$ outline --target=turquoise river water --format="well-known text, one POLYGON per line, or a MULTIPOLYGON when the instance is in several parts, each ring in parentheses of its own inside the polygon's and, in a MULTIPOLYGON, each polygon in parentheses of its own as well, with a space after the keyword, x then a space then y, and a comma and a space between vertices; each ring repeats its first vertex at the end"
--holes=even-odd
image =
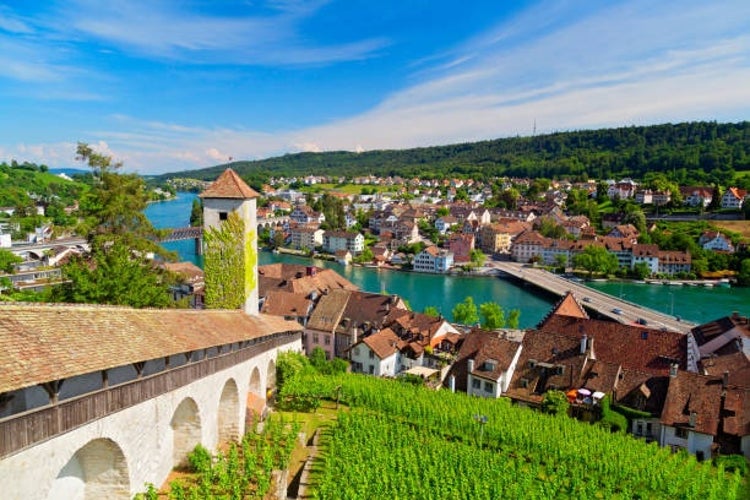
MULTIPOLYGON (((530 327, 538 323, 550 309, 556 299, 529 286, 520 285, 513 281, 492 277, 460 277, 373 269, 340 265, 332 262, 315 260, 315 265, 332 268, 365 291, 395 293, 405 298, 415 311, 421 311, 427 306, 436 306, 448 319, 453 306, 471 295, 477 304, 489 301, 497 302, 506 310, 521 309, 520 327, 530 327)), ((716 319, 737 310, 744 315, 750 315, 750 288, 713 288, 638 284, 638 283, 593 282, 587 284, 593 288, 644 306, 700 323, 716 319)), ((180 193, 175 200, 150 204, 145 213, 156 227, 183 227, 188 225, 192 202, 196 195, 189 193, 180 193)), ((182 241, 165 244, 166 248, 178 252, 181 258, 202 265, 200 257, 195 254, 193 241, 182 241)), ((277 262, 310 263, 309 259, 261 251, 259 258, 260 265, 277 262)))

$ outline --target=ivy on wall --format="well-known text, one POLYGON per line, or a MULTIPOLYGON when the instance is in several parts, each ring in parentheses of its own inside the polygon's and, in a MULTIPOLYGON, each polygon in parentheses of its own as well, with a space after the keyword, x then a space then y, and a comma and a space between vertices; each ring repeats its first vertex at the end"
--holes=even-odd
POLYGON ((257 267, 257 249, 255 244, 256 234, 256 230, 251 230, 247 232, 245 240, 244 265, 245 285, 245 297, 250 296, 251 292, 257 287, 257 274, 255 270, 257 267))
MULTIPOLYGON (((252 242, 248 243, 252 235, 248 234, 247 240, 243 242, 245 224, 239 214, 231 212, 223 223, 219 227, 209 228, 204 231, 204 241, 205 245, 204 260, 205 284, 205 304, 208 309, 234 309, 241 308, 244 304, 246 296, 246 284, 252 281, 245 275, 255 273, 246 273, 247 264, 257 261, 257 256, 243 251, 247 248, 252 248, 252 242)), ((252 278, 253 285, 256 278, 252 278)))

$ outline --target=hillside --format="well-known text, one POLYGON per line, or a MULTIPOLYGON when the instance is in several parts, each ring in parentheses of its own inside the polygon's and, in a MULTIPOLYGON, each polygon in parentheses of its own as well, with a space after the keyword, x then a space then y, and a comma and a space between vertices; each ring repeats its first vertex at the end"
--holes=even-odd
POLYGON ((30 195, 34 195, 37 199, 63 206, 69 205, 79 198, 82 192, 89 188, 84 183, 64 179, 49 171, 44 167, 33 164, 11 165, 0 163, 0 206, 18 207, 23 206, 33 206, 36 202, 30 195))
POLYGON ((658 171, 669 172, 679 183, 729 182, 737 171, 750 171, 750 121, 736 123, 696 122, 555 133, 530 137, 516 137, 469 143, 400 150, 382 150, 359 153, 349 152, 301 153, 255 161, 238 161, 203 169, 163 174, 159 180, 177 177, 189 177, 212 181, 227 167, 231 167, 247 180, 261 180, 270 176, 338 175, 354 177, 366 174, 432 177, 459 176, 481 178, 493 176, 605 178, 625 176, 640 178, 647 172, 658 171))

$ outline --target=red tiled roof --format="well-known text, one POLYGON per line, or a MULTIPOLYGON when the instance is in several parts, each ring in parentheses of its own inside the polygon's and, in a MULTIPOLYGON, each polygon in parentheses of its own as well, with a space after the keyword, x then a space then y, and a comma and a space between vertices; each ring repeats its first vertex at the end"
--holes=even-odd
POLYGON ((307 316, 313 303, 303 295, 290 292, 273 290, 268 292, 265 298, 261 312, 267 314, 275 316, 307 316))
POLYGON ((695 425, 691 428, 697 432, 714 436, 718 433, 719 418, 721 403, 722 384, 720 378, 704 376, 699 374, 683 371, 679 371, 676 377, 670 377, 668 393, 661 416, 662 424, 672 426, 689 427, 691 413, 696 413, 695 425))
POLYGON ((623 368, 648 372, 657 375, 668 375, 671 363, 678 363, 681 369, 686 369, 687 337, 679 332, 665 331, 601 320, 586 319, 557 315, 552 315, 538 328, 546 332, 565 335, 580 339, 584 333, 595 340, 595 352, 597 359, 620 363, 623 368))
POLYGON ((239 310, 143 309, 134 309, 122 307, 84 305, 0 304, 0 393, 51 381, 167 356, 247 340, 277 332, 302 330, 299 324, 268 315, 250 316, 239 310))
POLYGON ((245 183, 235 171, 230 168, 224 171, 210 186, 199 195, 202 198, 221 198, 244 199, 256 198, 260 195, 245 183))
POLYGON ((362 340, 381 360, 386 358, 398 351, 399 339, 397 335, 389 328, 386 328, 378 332, 372 334, 362 340))

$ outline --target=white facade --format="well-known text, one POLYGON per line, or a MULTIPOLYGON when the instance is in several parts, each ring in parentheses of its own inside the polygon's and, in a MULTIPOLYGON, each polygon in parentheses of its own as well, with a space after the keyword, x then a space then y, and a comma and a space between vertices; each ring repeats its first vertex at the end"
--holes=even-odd
POLYGON ((711 459, 711 446, 713 443, 713 436, 696 432, 686 427, 675 427, 663 425, 661 429, 660 445, 676 450, 681 448, 686 450, 691 454, 695 455, 700 459, 711 459))
POLYGON ((347 250, 354 254, 360 254, 364 249, 364 236, 359 233, 348 233, 326 232, 323 235, 323 246, 326 251, 330 253, 334 253, 339 250, 347 250))
POLYGON ((397 375, 399 368, 399 352, 397 351, 382 359, 364 342, 360 342, 351 349, 351 359, 353 371, 378 376, 387 376, 391 377, 397 375))
POLYGON ((422 272, 445 273, 453 266, 454 261, 454 257, 452 252, 444 250, 430 251, 430 249, 426 249, 415 255, 413 262, 413 267, 414 271, 422 272))

